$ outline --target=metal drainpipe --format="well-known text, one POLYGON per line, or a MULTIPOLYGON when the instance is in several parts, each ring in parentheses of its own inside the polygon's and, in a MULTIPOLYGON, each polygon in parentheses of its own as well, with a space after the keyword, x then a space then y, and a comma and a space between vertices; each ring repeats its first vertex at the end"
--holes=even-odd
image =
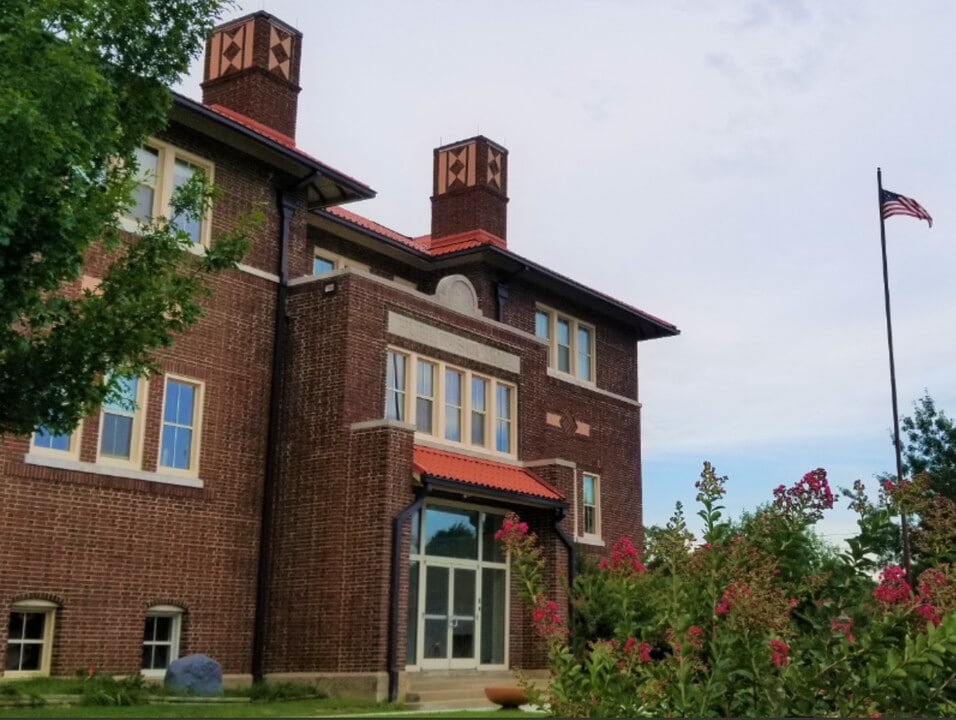
MULTIPOLYGON (((575 579, 576 561, 576 550, 573 543, 559 523, 563 520, 565 513, 564 509, 558 509, 555 514, 555 518, 554 529, 559 538, 568 550, 568 586, 571 587, 575 579)), ((568 609, 569 629, 571 626, 572 614, 574 610, 570 595, 568 601, 568 609)))
POLYGON ((292 190, 278 190, 277 201, 280 217, 280 228, 279 281, 276 298, 276 305, 266 455, 266 466, 263 482, 260 524, 260 533, 252 655, 252 673, 254 682, 262 682, 264 675, 264 651, 266 631, 266 607, 268 596, 268 583, 270 576, 273 493, 276 482, 278 462, 278 441, 281 399, 283 351, 287 335, 288 247, 292 216, 298 204, 292 190))
POLYGON ((414 513, 421 509, 428 491, 428 485, 426 482, 415 500, 403 509, 393 520, 391 569, 389 619, 387 641, 388 685, 388 701, 393 702, 397 699, 398 691, 398 668, 397 645, 399 614, 399 580, 401 572, 401 539, 402 527, 414 513))

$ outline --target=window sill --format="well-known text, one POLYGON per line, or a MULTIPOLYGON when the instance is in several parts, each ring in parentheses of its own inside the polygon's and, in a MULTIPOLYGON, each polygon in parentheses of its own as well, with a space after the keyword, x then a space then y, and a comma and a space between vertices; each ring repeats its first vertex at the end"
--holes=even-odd
POLYGON ((600 547, 605 547, 606 545, 605 541, 601 538, 597 536, 576 536, 573 541, 578 544, 600 547))
POLYGON ((118 477, 157 483, 197 488, 203 488, 203 482, 200 478, 178 476, 174 475, 113 466, 102 465, 68 458, 59 458, 29 453, 24 456, 24 462, 28 464, 107 476, 118 477))
POLYGON ((640 402, 632 398, 620 395, 598 387, 594 382, 583 380, 574 376, 557 370, 549 366, 547 369, 547 375, 552 378, 568 383, 637 407, 641 407, 640 402))

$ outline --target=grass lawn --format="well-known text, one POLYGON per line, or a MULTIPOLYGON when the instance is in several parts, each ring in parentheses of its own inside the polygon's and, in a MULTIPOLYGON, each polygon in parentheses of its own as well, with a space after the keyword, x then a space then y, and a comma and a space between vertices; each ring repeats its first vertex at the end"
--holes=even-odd
POLYGON ((396 711, 394 706, 372 706, 325 699, 240 703, 186 703, 119 706, 25 706, 0 708, 0 717, 33 718, 59 718, 63 717, 80 718, 216 718, 220 717, 243 718, 320 717, 342 715, 353 717, 359 716, 370 718, 434 717, 451 718, 503 718, 542 717, 542 713, 525 713, 519 710, 453 711, 420 712, 396 711))
POLYGON ((219 717, 242 718, 319 717, 385 718, 450 717, 520 718, 541 716, 541 713, 525 713, 519 710, 449 711, 423 712, 410 711, 400 704, 375 703, 357 700, 316 697, 314 688, 294 683, 281 683, 227 691, 223 701, 207 700, 202 701, 159 687, 145 685, 138 676, 122 679, 98 675, 91 678, 37 678, 29 680, 0 683, 0 701, 38 702, 42 704, 0 705, 0 718, 54 718, 63 717, 86 718, 214 718, 219 717), (162 702, 164 696, 172 702, 162 702), (83 703, 68 705, 64 702, 83 703))

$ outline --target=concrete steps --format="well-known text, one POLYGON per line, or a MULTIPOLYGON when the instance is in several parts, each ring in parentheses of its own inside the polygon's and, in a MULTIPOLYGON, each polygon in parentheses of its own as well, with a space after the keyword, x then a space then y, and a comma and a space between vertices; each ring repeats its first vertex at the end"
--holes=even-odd
MULTIPOLYGON (((510 671, 484 671, 463 670, 459 671, 426 671, 415 673, 408 673, 408 690, 405 697, 405 702, 412 710, 424 710, 493 709, 499 707, 487 699, 484 693, 485 688, 491 686, 513 686, 518 684, 514 673, 510 671)), ((536 679, 543 685, 543 675, 536 679)))

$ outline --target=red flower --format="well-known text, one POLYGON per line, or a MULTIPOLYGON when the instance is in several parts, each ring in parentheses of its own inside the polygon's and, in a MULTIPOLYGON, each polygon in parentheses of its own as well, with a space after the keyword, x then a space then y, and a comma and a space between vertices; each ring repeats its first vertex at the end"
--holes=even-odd
POLYGON ((624 647, 624 653, 630 653, 637 641, 633 636, 627 637, 624 647))
POLYGON ((643 641, 638 645, 638 649, 639 657, 640 661, 644 663, 651 661, 650 650, 650 646, 647 642, 643 641))
POLYGON ((782 640, 775 638, 770 641, 771 653, 771 658, 772 662, 775 667, 785 666, 789 664, 789 646, 782 640))
POLYGON ((831 619, 831 632, 844 635, 849 642, 855 642, 855 637, 851 631, 853 624, 853 620, 845 614, 840 615, 831 619))
POLYGON ((879 601, 885 605, 890 605, 909 600, 912 592, 910 586, 905 577, 905 572, 899 565, 893 565, 885 568, 881 573, 881 583, 871 594, 879 601))

